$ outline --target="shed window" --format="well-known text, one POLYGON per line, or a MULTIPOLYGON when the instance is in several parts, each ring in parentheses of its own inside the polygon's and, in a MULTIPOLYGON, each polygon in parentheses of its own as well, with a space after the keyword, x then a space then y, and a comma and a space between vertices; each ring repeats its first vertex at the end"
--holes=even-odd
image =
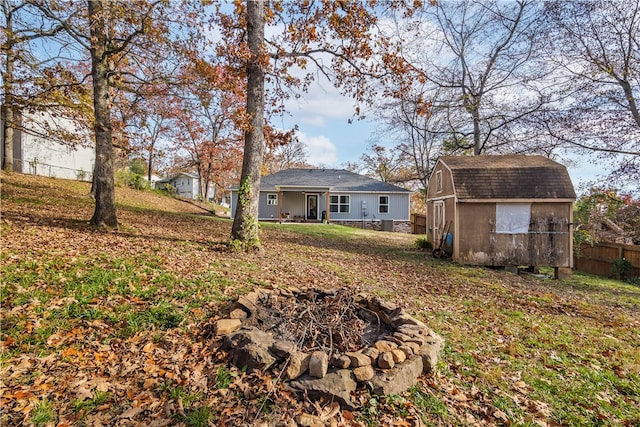
POLYGON ((498 203, 496 206, 496 233, 505 234, 511 234, 528 233, 530 223, 531 205, 527 203, 520 203, 502 204, 498 203))
POLYGON ((378 212, 381 213, 389 213, 389 196, 385 196, 381 195, 378 198, 378 212))
POLYGON ((267 205, 278 205, 278 194, 272 193, 274 194, 267 194, 267 205))
POLYGON ((330 198, 330 212, 350 213, 349 207, 350 205, 350 195, 332 195, 330 198))
POLYGON ((436 172, 436 193, 440 193, 443 191, 442 172, 441 170, 440 170, 436 172))

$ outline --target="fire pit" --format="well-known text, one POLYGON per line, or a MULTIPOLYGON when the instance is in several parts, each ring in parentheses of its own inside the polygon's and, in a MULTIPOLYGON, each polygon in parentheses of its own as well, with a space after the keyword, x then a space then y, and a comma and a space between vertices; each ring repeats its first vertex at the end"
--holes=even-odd
POLYGON ((291 390, 312 395, 319 395, 333 399, 352 409, 356 406, 350 398, 358 385, 369 384, 374 393, 381 395, 403 392, 416 383, 418 376, 434 371, 443 342, 442 338, 420 321, 407 314, 404 310, 379 298, 360 294, 354 295, 352 290, 286 289, 275 288, 256 290, 240 297, 226 318, 217 320, 213 325, 214 333, 223 339, 222 349, 228 353, 232 363, 241 369, 270 371, 286 382, 291 390))

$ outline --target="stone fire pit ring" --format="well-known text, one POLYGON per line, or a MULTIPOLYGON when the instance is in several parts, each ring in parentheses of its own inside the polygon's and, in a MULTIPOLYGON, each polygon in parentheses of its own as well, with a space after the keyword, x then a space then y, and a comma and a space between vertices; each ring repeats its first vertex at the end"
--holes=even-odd
POLYGON ((401 308, 378 297, 361 293, 354 295, 353 290, 345 289, 322 290, 316 289, 284 289, 275 287, 270 289, 258 289, 239 297, 227 315, 213 322, 213 331, 222 341, 222 350, 226 351, 232 364, 241 369, 269 371, 286 382, 290 390, 310 396, 336 400, 346 407, 354 410, 357 406, 352 398, 357 387, 367 385, 377 395, 399 394, 413 386, 419 377, 434 372, 444 340, 423 323, 410 315, 401 308))

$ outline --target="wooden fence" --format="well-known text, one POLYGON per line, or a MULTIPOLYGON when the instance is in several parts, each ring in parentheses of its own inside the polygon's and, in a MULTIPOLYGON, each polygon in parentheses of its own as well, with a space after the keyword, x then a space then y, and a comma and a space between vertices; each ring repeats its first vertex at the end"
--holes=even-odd
POLYGON ((426 234, 427 228, 427 219, 425 215, 419 214, 413 213, 415 214, 411 214, 411 234, 426 234))
POLYGON ((640 246, 614 243, 601 242, 593 245, 582 244, 577 254, 574 253, 574 267, 578 270, 604 277, 620 278, 620 267, 625 264, 622 260, 628 261, 630 267, 624 278, 629 279, 640 276, 640 246))

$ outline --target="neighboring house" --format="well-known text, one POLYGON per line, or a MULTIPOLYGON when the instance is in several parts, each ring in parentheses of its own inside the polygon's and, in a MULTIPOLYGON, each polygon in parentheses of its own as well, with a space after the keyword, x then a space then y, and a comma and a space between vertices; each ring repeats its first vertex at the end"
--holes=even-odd
MULTIPOLYGON (((259 201, 259 220, 270 221, 328 222, 367 227, 379 227, 391 231, 406 227, 410 220, 410 191, 391 184, 375 180, 346 170, 332 169, 286 169, 261 178, 259 201)), ((234 216, 238 200, 238 187, 231 188, 231 215, 234 216)))
MULTIPOLYGON (((28 113, 24 112, 17 115, 18 126, 14 129, 13 152, 14 171, 21 173, 61 178, 91 181, 95 156, 92 137, 81 129, 71 120, 43 112, 28 113), (83 142, 72 147, 64 144, 50 135, 54 133, 61 135, 67 134, 76 137, 80 136, 83 142)), ((4 121, 0 125, 0 141, 4 141, 4 121)), ((4 144, 0 143, 0 154, 4 159, 4 144)))
MULTIPOLYGON (((149 187, 153 189, 158 188, 157 185, 158 181, 161 181, 163 178, 160 176, 152 173, 150 183, 149 182, 149 187)), ((147 174, 146 173, 143 177, 144 179, 148 181, 149 178, 147 174)))
POLYGON ((569 275, 573 262, 573 203, 576 196, 566 168, 562 165, 542 156, 508 155, 498 156, 481 155, 477 156, 444 156, 437 161, 429 180, 427 192, 428 237, 438 248, 444 240, 443 249, 456 261, 467 264, 510 267, 525 266, 530 267, 549 266, 556 267, 556 274, 569 275))
MULTIPOLYGON (((170 178, 158 180, 155 183, 156 188, 162 189, 163 188, 171 189, 176 196, 182 197, 195 200, 199 199, 200 195, 200 179, 198 174, 185 172, 181 172, 170 178)), ((211 201, 214 196, 214 186, 211 182, 207 190, 206 199, 207 201, 211 201)))

